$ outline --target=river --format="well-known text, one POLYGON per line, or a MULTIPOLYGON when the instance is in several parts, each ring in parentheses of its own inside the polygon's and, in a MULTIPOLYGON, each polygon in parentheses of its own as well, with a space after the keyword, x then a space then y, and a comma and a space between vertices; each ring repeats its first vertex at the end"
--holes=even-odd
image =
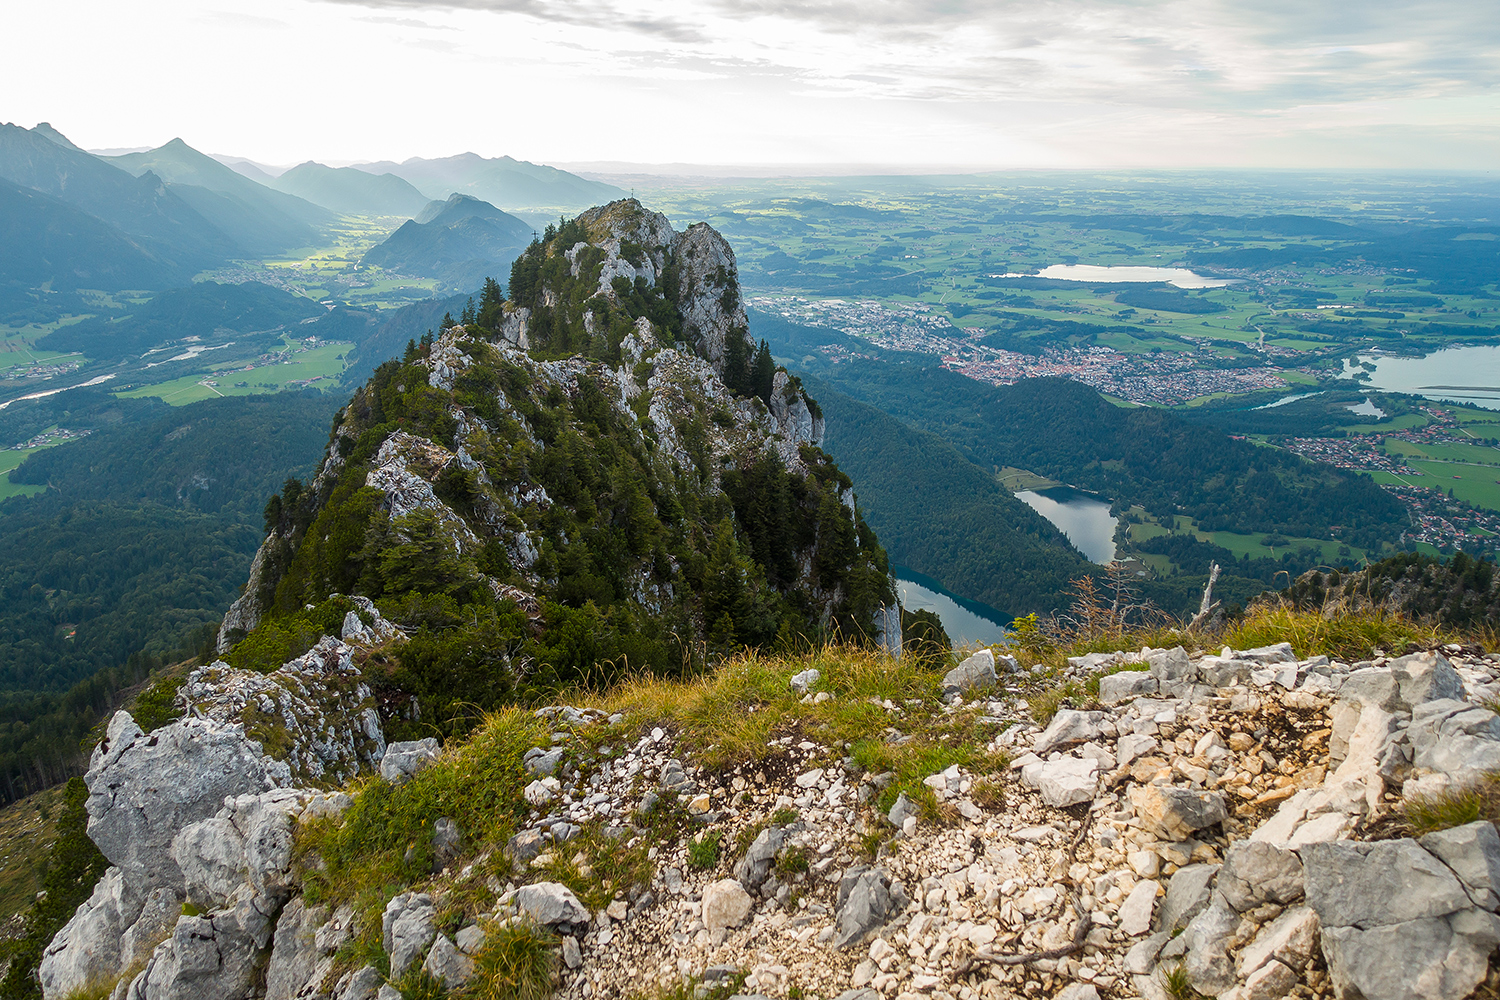
POLYGON ((1061 530, 1071 543, 1090 561, 1103 566, 1115 559, 1114 535, 1118 519, 1110 514, 1111 503, 1095 495, 1064 486, 1040 491, 1019 491, 1014 496, 1026 503, 1061 530))

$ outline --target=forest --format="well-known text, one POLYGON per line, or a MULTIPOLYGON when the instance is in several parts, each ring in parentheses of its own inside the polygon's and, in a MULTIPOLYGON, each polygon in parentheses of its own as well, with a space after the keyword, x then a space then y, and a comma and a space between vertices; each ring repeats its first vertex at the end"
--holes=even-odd
POLYGON ((87 761, 78 741, 116 701, 120 689, 141 682, 159 665, 195 656, 212 638, 223 610, 238 594, 259 541, 262 499, 293 475, 305 475, 318 459, 335 403, 330 397, 309 393, 214 400, 174 409, 153 402, 87 397, 66 402, 45 400, 5 412, 6 430, 59 420, 95 431, 82 440, 34 453, 12 475, 16 481, 50 484, 36 497, 12 499, 0 506, 0 799, 7 800, 67 777, 87 761))

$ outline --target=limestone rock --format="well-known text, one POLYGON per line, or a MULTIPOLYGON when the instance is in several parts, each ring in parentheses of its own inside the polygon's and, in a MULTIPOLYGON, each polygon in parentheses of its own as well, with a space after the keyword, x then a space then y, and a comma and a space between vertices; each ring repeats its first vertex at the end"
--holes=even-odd
POLYGON ((1057 760, 1028 765, 1023 770, 1023 780, 1037 788, 1046 804, 1059 808, 1063 808, 1092 800, 1096 793, 1100 766, 1097 760, 1086 758, 1063 757, 1057 760))
POLYGON ((833 940, 833 947, 841 949, 862 944, 881 926, 904 909, 907 901, 905 892, 900 882, 893 880, 883 869, 857 866, 845 872, 840 881, 835 921, 836 931, 833 940))
POLYGON ((1323 927, 1322 944, 1335 994, 1341 1000, 1355 1000, 1360 997, 1384 1000, 1458 1000, 1471 994, 1487 975, 1489 956, 1500 943, 1500 917, 1473 909, 1443 917, 1427 917, 1363 929, 1351 926, 1323 927))
POLYGON ((389 956, 392 976, 398 976, 425 950, 436 934, 435 920, 436 912, 431 896, 424 893, 408 893, 394 896, 387 905, 382 918, 383 947, 389 956))
POLYGON ((446 935, 438 934, 434 940, 423 966, 424 971, 441 982, 447 990, 454 990, 466 983, 474 976, 475 968, 474 961, 462 952, 446 935))
POLYGON ((1285 905, 1302 898, 1304 889, 1303 866, 1296 853, 1264 842, 1245 840, 1233 844, 1225 855, 1224 865, 1218 876, 1217 888, 1237 911, 1243 912, 1269 902, 1285 905))
POLYGON ((1208 905, 1211 893, 1211 884, 1220 866, 1208 864, 1193 864, 1181 868, 1173 874, 1168 884, 1167 895, 1157 913, 1157 930, 1171 933, 1185 927, 1187 923, 1208 905))
POLYGON ((284 907, 277 921, 270 959, 267 967, 265 1000, 293 1000, 302 986, 312 978, 317 961, 316 931, 328 918, 326 907, 307 908, 299 896, 284 907))
POLYGON ((1477 905, 1492 910, 1500 905, 1500 836, 1491 822, 1482 820, 1458 827, 1430 833, 1420 838, 1419 845, 1446 864, 1460 879, 1477 905))
POLYGON ((1261 928, 1254 939, 1241 950, 1237 959, 1238 971, 1241 978, 1247 978, 1265 965, 1279 963, 1298 973, 1302 972, 1317 952, 1319 924, 1316 914, 1310 907, 1300 906, 1288 909, 1275 919, 1261 928))
POLYGON ((1103 734, 1102 723, 1104 719, 1104 712, 1063 709, 1057 712, 1034 746, 1032 752, 1043 758, 1055 749, 1100 738, 1103 734))
POLYGON ((986 648, 974 653, 945 674, 942 682, 945 695, 967 695, 993 689, 996 683, 997 677, 995 666, 996 662, 993 652, 986 648))
POLYGON ((1452 871, 1410 839, 1366 843, 1332 842, 1309 844, 1300 851, 1306 872, 1306 897, 1325 929, 1348 927, 1373 928, 1430 917, 1439 917, 1472 907, 1471 901, 1452 871))
POLYGON ((256 941, 261 928, 245 924, 246 910, 235 910, 200 916, 181 916, 168 939, 153 953, 141 975, 130 986, 130 996, 148 1000, 195 1000, 210 996, 227 1000, 247 1000, 254 992, 260 947, 256 941))
POLYGON ((1150 930, 1159 886, 1154 880, 1146 879, 1137 883, 1133 890, 1119 908, 1118 917, 1121 932, 1130 936, 1138 936, 1146 933, 1150 930))
POLYGON ((711 931, 738 926, 747 919, 753 908, 753 899, 735 879, 722 879, 709 885, 703 890, 702 903, 702 919, 705 926, 711 931))
POLYGON ((435 738, 429 737, 418 741, 400 742, 389 744, 380 763, 380 776, 393 784, 399 785, 403 784, 419 771, 437 760, 439 753, 439 745, 435 738))
POLYGON ((791 677, 789 683, 791 689, 798 694, 807 694, 819 681, 821 677, 820 671, 815 668, 810 668, 791 677))
POLYGON ((1141 787, 1134 797, 1135 808, 1144 829, 1163 840, 1183 841, 1197 831, 1223 822, 1228 814, 1221 794, 1153 784, 1141 787))
POLYGON ((758 835, 747 850, 744 856, 735 866, 733 872, 734 877, 743 887, 753 891, 759 889, 768 877, 772 866, 785 841, 786 831, 780 827, 768 827, 758 835))
POLYGON ((561 884, 553 882, 543 882, 521 887, 515 891, 511 901, 537 924, 551 927, 566 924, 585 924, 590 920, 590 914, 573 892, 561 884))
POLYGON ((192 718, 180 720, 145 736, 123 710, 113 717, 105 738, 95 750, 85 780, 91 792, 87 801, 88 835, 133 886, 183 886, 183 874, 168 850, 180 829, 216 814, 226 796, 258 793, 289 779, 288 771, 263 757, 259 745, 246 738, 242 727, 192 718))

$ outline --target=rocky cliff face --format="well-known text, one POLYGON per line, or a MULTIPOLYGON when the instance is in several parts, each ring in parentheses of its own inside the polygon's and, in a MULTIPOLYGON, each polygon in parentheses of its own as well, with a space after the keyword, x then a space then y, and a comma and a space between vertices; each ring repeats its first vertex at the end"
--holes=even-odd
POLYGON ((652 663, 680 662, 690 648, 762 645, 778 635, 880 635, 895 603, 882 552, 856 510, 851 484, 819 449, 824 427, 816 405, 785 370, 750 371, 752 354, 732 248, 706 224, 676 234, 664 218, 629 200, 592 210, 533 245, 512 273, 511 299, 479 310, 489 323, 453 327, 403 361, 385 364, 338 417, 324 464, 310 486, 272 500, 268 533, 244 595, 226 616, 219 647, 224 654, 263 625, 344 591, 389 602, 413 593, 442 593, 464 604, 507 602, 525 610, 544 631, 563 616, 547 608, 597 608, 599 615, 634 615, 632 629, 650 637, 652 663))

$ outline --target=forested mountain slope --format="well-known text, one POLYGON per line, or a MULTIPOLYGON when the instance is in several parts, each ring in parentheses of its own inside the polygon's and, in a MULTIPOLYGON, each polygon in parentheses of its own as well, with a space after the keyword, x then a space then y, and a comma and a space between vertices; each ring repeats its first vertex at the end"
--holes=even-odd
POLYGON ((817 395, 828 426, 825 446, 855 483, 862 509, 894 562, 936 580, 948 589, 1017 617, 1034 611, 1044 614, 1066 604, 1070 581, 1100 569, 1087 562, 1052 524, 999 485, 992 474, 972 463, 951 444, 934 434, 913 428, 810 377, 805 384, 817 395))
POLYGON ((1023 468, 1142 507, 1154 515, 1188 514, 1206 531, 1276 532, 1303 537, 1336 537, 1362 547, 1395 540, 1407 522, 1404 507, 1367 478, 1234 439, 1213 429, 1193 426, 1161 408, 1118 408, 1081 383, 1057 378, 1027 380, 1011 386, 990 386, 938 367, 858 359, 834 367, 823 376, 840 390, 954 443, 972 462, 991 470, 1006 466, 1023 468))
POLYGON ((820 449, 824 423, 815 403, 749 339, 733 251, 717 233, 702 223, 680 233, 631 199, 595 209, 543 234, 512 267, 508 300, 491 281, 468 324, 451 327, 380 367, 337 417, 322 469, 308 485, 291 484, 266 507, 267 534, 244 594, 225 620, 220 646, 232 663, 275 667, 343 617, 337 593, 376 599, 388 617, 417 632, 390 683, 406 698, 416 697, 426 724, 441 724, 507 697, 510 688, 605 680, 629 670, 694 670, 707 656, 743 647, 898 634, 885 554, 857 511, 850 481, 820 449))
POLYGON ((149 667, 197 652, 239 592, 261 534, 263 496, 312 467, 324 442, 333 400, 315 393, 218 399, 177 408, 146 400, 120 400, 84 391, 17 405, 3 412, 3 429, 9 440, 57 423, 94 432, 85 439, 32 454, 13 478, 54 487, 35 497, 13 499, 0 506, 0 800, 67 778, 86 758, 78 742, 112 703, 117 688, 142 679, 149 667))

